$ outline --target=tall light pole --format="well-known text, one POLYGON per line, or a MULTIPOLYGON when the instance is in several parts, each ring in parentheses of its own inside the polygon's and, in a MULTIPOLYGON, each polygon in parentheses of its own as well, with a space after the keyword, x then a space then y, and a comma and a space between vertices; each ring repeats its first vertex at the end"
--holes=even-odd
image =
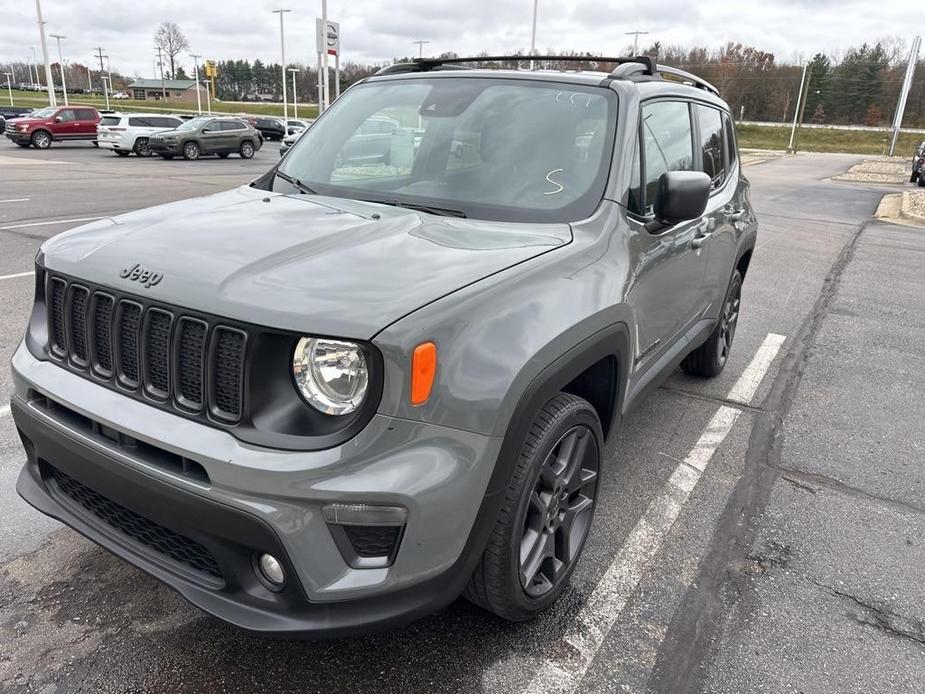
POLYGON ((651 32, 645 31, 631 31, 629 32, 625 32, 626 35, 633 35, 634 37, 633 51, 632 55, 635 57, 638 53, 638 37, 641 35, 646 35, 651 32))
MULTIPOLYGON (((538 0, 534 0, 532 24, 531 40, 530 55, 533 56, 537 53, 535 48, 536 38, 537 14, 538 10, 538 0)), ((530 70, 533 71, 535 66, 535 61, 531 58, 530 65, 530 70)))
POLYGON ((45 30, 45 24, 42 15, 40 0, 36 0, 37 20, 39 28, 45 71, 46 83, 49 99, 49 105, 53 107, 57 105, 52 76, 50 63, 48 55, 47 42, 45 30))
POLYGON ((915 36, 912 44, 912 48, 903 81, 894 116, 892 137, 889 151, 889 155, 893 156, 901 125, 908 95, 911 86, 919 51, 921 40, 921 36, 915 36))
POLYGON ((111 64, 110 57, 108 54, 103 56, 106 61, 106 69, 109 85, 112 90, 112 85, 111 64))
POLYGON ((421 40, 417 41, 413 41, 412 44, 419 46, 419 58, 423 58, 423 46, 431 42, 428 40, 421 40))
POLYGON ((32 64, 28 61, 30 60, 28 56, 26 56, 26 62, 29 73, 29 85, 33 85, 36 83, 33 75, 32 64))
POLYGON ((197 97, 197 110, 199 115, 202 116, 201 99, 201 92, 200 94, 201 87, 198 74, 198 59, 202 57, 201 54, 190 54, 190 57, 194 59, 194 78, 196 83, 197 97))
POLYGON ((31 50, 33 58, 33 63, 35 71, 36 84, 41 85, 41 81, 39 73, 36 50, 35 47, 31 47, 31 50))
POLYGON ((88 83, 88 92, 92 93, 92 80, 91 69, 88 62, 86 66, 88 83))
POLYGON ((10 104, 10 106, 13 106, 13 99, 11 87, 11 79, 12 73, 8 72, 3 73, 7 78, 7 82, 10 104))
POLYGON ((13 82, 17 81, 16 79, 15 68, 14 64, 10 61, 10 68, 13 82))
POLYGON ((284 118, 288 118, 287 94, 286 75, 287 68, 286 65, 284 31, 284 14, 292 10, 279 8, 271 12, 279 14, 280 24, 281 60, 282 88, 282 96, 283 102, 284 118))
POLYGON ((108 83, 109 78, 105 75, 101 75, 101 82, 103 82, 106 107, 106 111, 110 110, 109 96, 110 86, 108 83))
POLYGON ((61 40, 67 37, 63 35, 53 34, 49 34, 49 36, 56 39, 58 48, 59 58, 59 67, 61 75, 62 89, 64 101, 64 105, 68 107, 68 100, 65 75, 65 70, 61 46, 61 40))
POLYGON ((328 23, 327 4, 327 0, 322 0, 322 26, 323 40, 322 45, 323 49, 322 60, 322 67, 324 75, 323 91, 324 111, 330 106, 330 91, 329 52, 327 48, 328 34, 329 27, 328 23))
POLYGON ((294 118, 298 119, 298 102, 297 97, 296 78, 296 74, 301 71, 296 68, 289 68, 288 71, 291 75, 292 79, 292 97, 294 113, 294 118))

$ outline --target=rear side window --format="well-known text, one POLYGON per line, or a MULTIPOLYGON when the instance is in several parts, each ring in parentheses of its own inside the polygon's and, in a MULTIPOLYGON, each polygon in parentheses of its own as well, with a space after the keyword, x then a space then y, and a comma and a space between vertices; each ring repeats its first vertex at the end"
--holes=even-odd
POLYGON ((238 121, 222 121, 221 126, 222 131, 229 131, 242 130, 245 128, 244 124, 238 121))
POLYGON ((102 126, 118 126, 121 120, 121 117, 115 116, 103 116, 101 119, 99 124, 102 126))
POLYGON ((152 127, 151 121, 155 119, 145 117, 134 117, 129 119, 129 127, 152 127))
POLYGON ((69 109, 65 109, 58 112, 56 117, 63 122, 69 122, 75 120, 75 112, 69 109))
POLYGON ((726 176, 725 163, 725 147, 724 129, 721 112, 717 109, 706 106, 696 105, 700 138, 700 168, 711 178, 711 190, 715 190, 723 185, 726 176))
POLYGON ((659 101, 642 106, 643 140, 643 156, 645 177, 644 196, 645 209, 647 214, 651 212, 659 179, 662 174, 673 171, 694 170, 693 143, 689 105, 685 102, 659 101))
POLYGON ((92 121, 96 120, 97 116, 96 112, 91 110, 85 109, 76 109, 76 118, 79 120, 92 121))

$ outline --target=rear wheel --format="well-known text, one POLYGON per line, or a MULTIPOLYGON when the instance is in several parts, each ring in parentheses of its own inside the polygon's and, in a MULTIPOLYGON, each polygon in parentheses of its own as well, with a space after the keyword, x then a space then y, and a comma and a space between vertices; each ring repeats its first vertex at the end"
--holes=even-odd
POLYGON ((46 149, 50 147, 52 142, 52 138, 48 132, 44 130, 36 130, 31 137, 31 145, 38 149, 46 149))
POLYGON ((603 436, 599 419, 593 407, 585 400, 576 396, 560 393, 545 404, 533 423, 521 450, 494 529, 478 565, 464 593, 465 597, 501 617, 513 621, 523 621, 534 617, 556 600, 564 589, 576 565, 591 526, 598 487, 603 436))
POLYGON ((184 159, 189 160, 195 160, 199 158, 200 154, 200 149, 198 145, 194 142, 188 142, 184 144, 182 152, 184 159))
POLYGON ((138 157, 150 157, 152 154, 149 144, 148 138, 138 138, 134 145, 133 150, 138 157))
POLYGON ((253 157, 255 152, 254 145, 250 141, 246 141, 241 143, 239 150, 240 157, 245 159, 249 159, 253 157))
POLYGON ((723 369, 728 358, 736 330, 740 307, 742 279, 741 273, 737 269, 732 277, 717 325, 705 343, 687 355, 681 364, 682 369, 689 374, 704 377, 712 377, 718 375, 723 369))

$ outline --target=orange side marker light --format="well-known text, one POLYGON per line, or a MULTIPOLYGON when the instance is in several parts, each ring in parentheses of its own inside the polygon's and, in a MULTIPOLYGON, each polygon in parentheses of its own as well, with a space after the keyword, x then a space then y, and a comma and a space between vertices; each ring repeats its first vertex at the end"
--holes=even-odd
POLYGON ((428 342, 418 345, 414 350, 412 360, 411 389, 411 404, 415 406, 423 405, 429 398, 436 373, 437 357, 436 345, 432 342, 428 342))

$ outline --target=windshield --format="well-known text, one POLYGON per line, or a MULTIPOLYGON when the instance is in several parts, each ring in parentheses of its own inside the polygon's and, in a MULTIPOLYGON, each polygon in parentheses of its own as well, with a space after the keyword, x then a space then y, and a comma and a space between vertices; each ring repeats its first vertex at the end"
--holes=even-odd
POLYGON ((195 130, 199 128, 211 119, 207 118, 194 118, 184 122, 175 128, 178 130, 195 130))
POLYGON ((34 111, 26 115, 31 118, 48 118, 55 114, 59 109, 56 107, 47 107, 42 109, 34 111))
MULTIPOLYGON (((375 82, 351 88, 301 137, 279 167, 279 172, 319 194, 399 204, 415 204, 455 211, 468 217, 509 221, 568 222, 588 217, 601 201, 606 183, 615 126, 615 94, 607 89, 536 81, 451 77, 375 82)), ((292 186, 278 177, 274 182, 275 190, 291 192, 292 186)))

